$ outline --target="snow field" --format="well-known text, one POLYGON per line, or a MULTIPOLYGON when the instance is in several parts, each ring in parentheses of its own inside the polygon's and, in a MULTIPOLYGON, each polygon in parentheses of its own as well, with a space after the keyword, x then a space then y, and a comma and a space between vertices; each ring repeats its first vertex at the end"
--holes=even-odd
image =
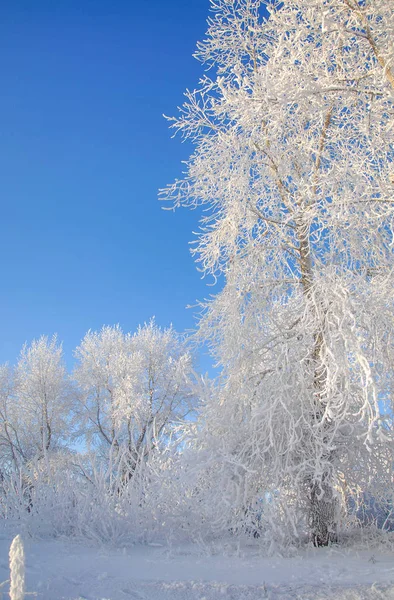
MULTIPOLYGON (((394 600, 394 554, 366 551, 323 549, 310 549, 292 558, 266 558, 259 555, 254 547, 245 547, 236 555, 234 550, 227 549, 227 557, 223 553, 209 556, 193 545, 174 548, 155 546, 135 546, 121 549, 97 548, 61 540, 51 541, 39 541, 25 540, 26 568, 26 589, 29 594, 26 598, 35 597, 41 600, 178 600, 324 600, 394 600)), ((12 537, 4 535, 0 541, 0 578, 3 582, 9 578, 8 552, 12 537)), ((10 598, 5 587, 0 590, 0 598, 10 598)))

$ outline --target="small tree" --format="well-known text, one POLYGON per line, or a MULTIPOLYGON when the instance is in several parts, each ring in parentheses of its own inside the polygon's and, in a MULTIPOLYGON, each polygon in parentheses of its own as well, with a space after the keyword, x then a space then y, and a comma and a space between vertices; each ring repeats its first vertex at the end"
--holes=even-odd
POLYGON ((171 327, 162 331, 153 320, 138 329, 134 335, 124 334, 119 327, 105 327, 99 332, 88 332, 76 353, 79 363, 75 371, 75 377, 81 390, 80 422, 92 445, 99 449, 102 458, 107 462, 113 460, 120 470, 117 474, 126 483, 131 480, 137 468, 142 467, 152 451, 158 448, 163 438, 170 434, 171 425, 178 420, 185 418, 192 408, 194 400, 192 386, 194 376, 191 358, 182 340, 171 327))
POLYGON ((27 458, 25 454, 26 449, 19 438, 18 429, 19 421, 17 415, 18 409, 14 394, 14 389, 13 370, 7 365, 0 365, 0 428, 2 472, 1 471, 2 479, 12 471, 19 471, 20 465, 26 462, 27 458))
POLYGON ((20 358, 15 370, 14 383, 14 393, 17 406, 17 415, 19 430, 18 436, 23 449, 23 453, 26 458, 47 458, 49 453, 62 447, 70 435, 70 415, 73 401, 63 359, 62 347, 58 343, 56 336, 49 339, 44 335, 39 340, 34 340, 30 346, 25 345, 22 350, 20 358))
POLYGON ((63 360, 62 349, 55 336, 49 339, 43 335, 39 340, 34 340, 30 346, 24 345, 17 366, 13 369, 6 365, 0 366, 0 434, 2 442, 3 457, 6 470, 18 470, 32 460, 47 458, 49 453, 63 447, 70 434, 70 416, 73 400, 63 360))
POLYGON ((226 490, 231 519, 239 523, 258 499, 269 493, 279 507, 296 534, 295 515, 302 507, 315 545, 325 545, 336 538, 340 490, 347 496, 353 489, 379 481, 391 484, 390 450, 386 442, 392 431, 390 399, 393 356, 393 161, 394 157, 393 50, 389 40, 394 28, 394 13, 386 2, 288 0, 284 3, 255 0, 212 0, 207 39, 198 45, 196 56, 215 73, 202 79, 198 91, 188 92, 179 118, 172 119, 174 128, 197 144, 184 179, 165 189, 162 196, 176 205, 207 206, 195 254, 204 272, 224 275, 225 287, 207 306, 199 331, 223 367, 223 383, 219 400, 208 407, 200 448, 220 448, 221 491, 226 490))

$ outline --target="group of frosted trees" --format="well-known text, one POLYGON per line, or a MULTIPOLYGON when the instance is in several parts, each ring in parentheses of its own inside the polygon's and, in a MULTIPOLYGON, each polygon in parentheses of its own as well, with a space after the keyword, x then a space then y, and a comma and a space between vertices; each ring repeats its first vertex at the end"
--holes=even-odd
MULTIPOLYGON (((136 480, 141 487, 147 472, 147 465, 153 462, 155 453, 161 455, 172 439, 177 437, 176 429, 195 409, 195 377, 190 353, 186 349, 183 339, 171 328, 162 329, 152 320, 133 335, 123 333, 119 327, 104 327, 100 332, 88 332, 75 352, 75 367, 71 375, 67 374, 63 360, 62 349, 56 338, 43 337, 23 349, 16 367, 1 366, 0 413, 1 508, 5 517, 21 516, 25 512, 49 519, 45 512, 52 506, 65 501, 75 508, 81 494, 91 499, 100 494, 100 501, 119 499, 126 495, 136 480)), ((65 523, 53 523, 54 527, 63 529, 65 523)))
POLYGON ((23 348, 19 361, 14 370, 7 365, 1 366, 0 413, 0 439, 2 476, 17 471, 33 461, 45 462, 58 453, 78 447, 79 455, 93 449, 104 461, 108 461, 109 455, 115 452, 117 460, 121 461, 123 477, 129 480, 138 467, 161 442, 174 422, 184 419, 192 408, 192 369, 191 358, 179 336, 171 328, 162 330, 152 321, 133 334, 124 334, 119 327, 104 327, 100 332, 88 332, 75 352, 76 366, 71 376, 66 373, 61 348, 55 336, 51 339, 44 337, 23 348))
MULTIPOLYGON (((84 452, 68 449, 75 469, 69 476, 70 487, 81 490, 70 502, 78 505, 94 486, 100 511, 105 511, 103 497, 113 508, 111 523, 135 521, 157 532, 161 528, 196 539, 249 534, 273 550, 273 541, 282 548, 308 539, 318 547, 337 541, 346 529, 360 524, 360 507, 373 506, 384 518, 376 517, 383 529, 393 526, 393 429, 394 231, 394 9, 388 0, 212 0, 206 40, 198 44, 196 56, 207 69, 196 90, 189 93, 172 127, 196 145, 183 178, 161 192, 173 206, 204 206, 201 229, 193 251, 202 271, 224 282, 218 294, 205 304, 197 335, 210 349, 221 374, 216 382, 200 381, 193 373, 190 356, 172 330, 162 332, 152 323, 130 336, 110 327, 87 335, 76 352, 77 364, 72 380, 65 376, 56 342, 43 339, 23 351, 18 365, 11 373, 5 366, 1 378, 1 446, 5 477, 35 460, 35 473, 24 486, 34 495, 34 477, 71 435, 82 444, 84 452)), ((92 518, 92 502, 85 505, 87 517, 92 518)), ((31 499, 28 507, 33 513, 38 500, 31 499)))

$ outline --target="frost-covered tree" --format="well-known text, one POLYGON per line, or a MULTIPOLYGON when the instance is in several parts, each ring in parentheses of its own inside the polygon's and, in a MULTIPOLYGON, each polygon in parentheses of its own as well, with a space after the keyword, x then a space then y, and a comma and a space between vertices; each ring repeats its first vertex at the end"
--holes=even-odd
POLYGON ((49 453, 60 449, 70 437, 70 413, 72 406, 72 397, 63 360, 62 349, 55 336, 50 339, 44 336, 23 347, 18 363, 14 369, 3 365, 0 369, 0 436, 4 469, 18 470, 32 460, 47 458, 49 453))
POLYGON ((24 450, 19 439, 18 430, 17 407, 13 392, 13 372, 10 366, 6 364, 0 366, 0 453, 2 466, 1 473, 2 477, 11 471, 19 468, 20 464, 26 461, 24 450))
POLYGON ((315 545, 325 545, 335 539, 341 498, 372 485, 388 489, 392 484, 391 466, 393 331, 394 101, 393 52, 394 10, 384 0, 287 0, 277 3, 258 0, 211 0, 212 14, 206 39, 198 45, 196 56, 210 69, 200 82, 199 89, 190 93, 172 127, 197 146, 187 165, 185 177, 163 191, 163 197, 177 206, 204 206, 206 210, 194 252, 204 273, 224 276, 224 288, 206 307, 199 332, 223 367, 222 384, 218 397, 205 406, 205 425, 194 443, 203 453, 211 489, 218 493, 216 517, 221 526, 239 527, 260 500, 270 498, 269 507, 290 526, 291 535, 299 535, 297 515, 305 515, 315 545))
POLYGON ((53 466, 60 454, 69 452, 67 445, 71 438, 71 414, 73 406, 73 397, 63 361, 62 348, 55 336, 50 339, 44 336, 23 347, 17 365, 11 368, 7 365, 0 366, 0 444, 1 478, 0 496, 3 511, 12 513, 19 510, 31 512, 34 502, 34 491, 39 478, 48 483, 53 474, 53 466))
POLYGON ((194 401, 193 388, 194 373, 190 353, 186 350, 184 342, 172 327, 162 330, 153 320, 138 329, 134 335, 123 333, 119 327, 104 327, 100 332, 88 332, 76 352, 78 364, 74 375, 79 385, 81 406, 79 414, 82 430, 93 448, 98 451, 106 462, 111 461, 121 469, 118 473, 126 484, 133 476, 137 468, 142 466, 153 450, 159 447, 162 440, 171 434, 171 425, 182 419, 192 410, 194 401))
POLYGON ((14 383, 14 392, 18 409, 17 417, 19 421, 20 430, 19 437, 24 448, 24 452, 27 457, 45 458, 50 451, 54 451, 62 447, 70 435, 70 413, 72 405, 72 397, 64 363, 62 347, 58 342, 56 336, 50 338, 43 336, 37 340, 34 340, 30 346, 25 345, 15 370, 14 383))

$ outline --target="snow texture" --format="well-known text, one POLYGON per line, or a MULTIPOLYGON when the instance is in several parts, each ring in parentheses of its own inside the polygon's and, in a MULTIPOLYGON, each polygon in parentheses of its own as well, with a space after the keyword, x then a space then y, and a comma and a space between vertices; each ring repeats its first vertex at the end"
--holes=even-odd
MULTIPOLYGON (((57 540, 56 542, 30 541, 26 542, 26 588, 29 594, 35 593, 39 600, 49 600, 230 600, 322 600, 328 598, 335 600, 394 600, 394 563, 392 554, 321 549, 311 549, 293 558, 263 558, 251 547, 236 550, 227 547, 227 554, 208 555, 195 545, 172 548, 161 546, 136 546, 120 550, 90 547, 57 540)), ((2 559, 0 563, 0 578, 6 579, 8 575, 7 555, 11 537, 4 536, 0 541, 2 559)))

